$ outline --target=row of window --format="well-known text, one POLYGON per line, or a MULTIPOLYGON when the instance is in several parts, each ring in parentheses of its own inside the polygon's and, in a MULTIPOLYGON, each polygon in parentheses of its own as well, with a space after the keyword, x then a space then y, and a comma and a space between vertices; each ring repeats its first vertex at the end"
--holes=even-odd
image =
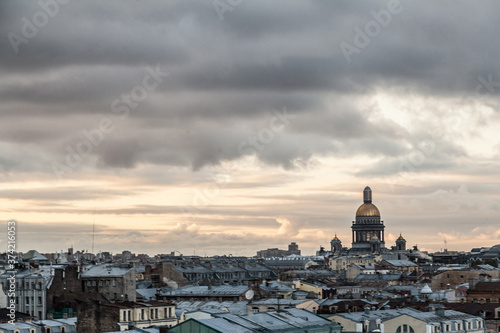
MULTIPOLYGON (((137 320, 147 320, 160 319, 160 315, 161 315, 163 311, 163 317, 161 318, 169 318, 173 317, 173 314, 172 307, 165 307, 162 312, 159 308, 150 309, 149 318, 146 318, 146 309, 141 309, 139 313, 138 312, 138 316, 137 320)), ((136 320, 132 318, 132 312, 131 310, 127 310, 122 313, 122 318, 124 322, 129 322, 134 320, 136 320)))
MULTIPOLYGON (((445 324, 443 327, 443 332, 451 332, 452 330, 451 324, 445 324)), ((467 330, 471 330, 473 327, 473 322, 471 321, 466 321, 467 330)), ((433 332, 436 333, 440 333, 441 331, 441 329, 439 325, 435 325, 434 328, 433 332)), ((461 322, 457 322, 456 325, 456 329, 457 331, 461 331, 462 329, 462 324, 461 322)), ((476 320, 477 326, 477 328, 480 329, 482 328, 482 321, 478 320, 477 322, 476 320)))
MULTIPOLYGON (((30 300, 31 300, 31 304, 34 304, 34 296, 28 297, 30 296, 26 296, 25 300, 25 304, 30 304, 30 300)), ((34 305, 42 305, 43 301, 42 303, 42 296, 38 296, 38 303, 34 305)), ((16 304, 18 300, 18 299, 16 296, 16 304)))
POLYGON ((111 283, 113 287, 116 287, 117 283, 116 284, 116 280, 87 280, 87 286, 89 287, 91 286, 96 287, 98 283, 99 287, 105 286, 104 285, 108 287, 109 287, 111 283))
MULTIPOLYGON (((23 285, 23 282, 19 281, 17 281, 16 284, 16 289, 20 290, 24 287, 23 286, 28 290, 41 289, 43 288, 43 283, 41 282, 37 282, 35 285, 35 282, 25 282, 23 285)), ((5 289, 3 281, 2 284, 2 285, 5 289)))

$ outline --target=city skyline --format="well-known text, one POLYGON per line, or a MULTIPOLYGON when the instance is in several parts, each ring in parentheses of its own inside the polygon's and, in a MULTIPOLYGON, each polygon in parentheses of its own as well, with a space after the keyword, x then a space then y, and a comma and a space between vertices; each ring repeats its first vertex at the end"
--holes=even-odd
MULTIPOLYGON (((55 252, 69 248, 91 251, 95 224, 94 251, 159 253, 255 255, 256 251, 297 242, 304 254, 312 254, 337 235, 345 246, 351 245, 351 226, 365 186, 370 186, 386 228, 386 247, 390 247, 401 233, 409 245, 433 252, 445 248, 462 251, 500 244, 499 210, 500 206, 499 69, 500 46, 496 42, 500 5, 494 3, 474 4, 452 1, 433 4, 411 1, 375 1, 368 3, 323 3, 312 1, 218 1, 157 3, 152 1, 84 2, 48 1, 34 2, 0 2, 0 140, 0 209, 3 221, 17 220, 19 251, 55 252)), ((6 248, 5 236, 0 245, 6 248)))

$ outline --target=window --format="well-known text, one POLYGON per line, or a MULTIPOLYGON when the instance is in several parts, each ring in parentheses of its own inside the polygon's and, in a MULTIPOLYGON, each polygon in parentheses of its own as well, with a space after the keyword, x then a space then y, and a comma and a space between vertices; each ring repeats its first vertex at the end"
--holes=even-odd
POLYGON ((101 279, 99 282, 99 286, 102 287, 103 286, 103 282, 101 279))
POLYGON ((154 317, 154 311, 152 308, 150 311, 150 319, 153 319, 154 317))
POLYGON ((129 310, 128 313, 128 321, 131 321, 131 310, 129 310))
POLYGON ((116 287, 116 280, 113 280, 112 282, 112 286, 115 287, 116 287))
POLYGON ((253 307, 252 309, 252 313, 255 313, 253 314, 258 313, 259 313, 259 308, 257 307, 253 307))
POLYGON ((110 285, 110 281, 108 280, 106 280, 106 286, 109 287, 110 285))
POLYGON ((61 329, 61 333, 65 333, 66 331, 64 326, 62 326, 61 329))
POLYGON ((30 297, 26 296, 26 304, 29 304, 29 298, 30 297))
POLYGON ((124 311, 123 314, 123 321, 127 321, 127 311, 124 311))
POLYGON ((91 282, 89 279, 87 282, 87 286, 91 286, 91 282))
POLYGON ((93 280, 92 282, 92 286, 94 286, 95 288, 96 284, 96 280, 93 280))
POLYGON ((413 328, 410 326, 406 324, 402 324, 404 325, 399 326, 396 332, 397 333, 415 333, 413 328))
POLYGON ((141 309, 141 319, 145 319, 145 313, 144 309, 141 309))
POLYGON ((168 309, 169 315, 169 317, 172 317, 172 308, 170 308, 168 309))
POLYGON ((45 330, 46 333, 51 333, 51 328, 50 327, 46 327, 45 330))
POLYGON ((41 305, 42 303, 42 298, 40 295, 38 298, 38 304, 41 305))
POLYGON ((159 318, 158 313, 158 309, 155 309, 155 318, 159 319, 157 318, 159 318))

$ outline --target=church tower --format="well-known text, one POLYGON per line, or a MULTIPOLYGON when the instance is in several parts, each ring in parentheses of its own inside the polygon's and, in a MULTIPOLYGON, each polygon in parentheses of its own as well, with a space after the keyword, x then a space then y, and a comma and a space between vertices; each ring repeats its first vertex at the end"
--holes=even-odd
POLYGON ((335 236, 331 241, 331 252, 335 255, 340 255, 342 248, 342 244, 339 238, 338 238, 336 234, 335 236))
POLYGON ((379 210, 372 202, 372 193, 371 188, 367 186, 363 192, 363 203, 356 212, 356 219, 352 225, 352 251, 357 252, 363 252, 380 253, 385 249, 384 226, 379 210))
POLYGON ((406 240, 403 238, 401 234, 400 235, 396 241, 396 246, 397 250, 402 251, 406 250, 406 240))

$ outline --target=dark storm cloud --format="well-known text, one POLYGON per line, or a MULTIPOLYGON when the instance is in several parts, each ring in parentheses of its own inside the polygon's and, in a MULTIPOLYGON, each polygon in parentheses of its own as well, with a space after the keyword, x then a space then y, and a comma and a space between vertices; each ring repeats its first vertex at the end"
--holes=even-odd
MULTIPOLYGON (((44 9, 36 2, 9 2, 1 4, 0 70, 4 79, 0 81, 1 115, 8 129, 0 134, 1 140, 17 147, 17 151, 7 150, 0 162, 5 170, 51 170, 51 162, 64 163, 68 145, 75 147, 84 137, 81 131, 96 128, 103 117, 112 118, 114 128, 80 165, 85 166, 94 163, 97 168, 134 168, 142 164, 186 166, 196 170, 254 153, 263 163, 290 168, 305 165, 319 156, 354 156, 365 155, 388 158, 357 173, 363 176, 398 172, 398 161, 413 152, 418 144, 411 136, 427 127, 420 123, 410 132, 388 119, 373 120, 371 107, 360 101, 365 96, 385 90, 401 94, 456 98, 473 95, 478 83, 478 77, 493 74, 496 81, 500 81, 497 60, 500 54, 495 34, 500 28, 497 18, 500 7, 492 3, 480 5, 445 1, 431 7, 421 2, 401 2, 399 13, 392 15, 389 23, 348 61, 339 46, 343 42, 356 46, 356 28, 364 30, 368 22, 375 20, 371 11, 387 10, 389 2, 349 3, 247 1, 225 13, 222 22, 211 1, 197 2, 108 2, 86 1, 60 5, 57 13, 15 52, 8 34, 23 35, 23 25, 44 9), (147 74, 146 66, 170 73, 136 108, 128 107, 127 119, 119 119, 112 109, 113 102, 133 92, 147 74), (239 145, 269 126, 272 110, 285 108, 296 117, 262 149, 238 151, 239 145), (30 168, 22 166, 23 153, 32 156, 30 168), (45 152, 42 161, 36 150, 45 152), (35 120, 35 115, 44 117, 45 121, 35 120)), ((454 168, 457 158, 464 156, 463 150, 446 137, 421 169, 454 168)))

